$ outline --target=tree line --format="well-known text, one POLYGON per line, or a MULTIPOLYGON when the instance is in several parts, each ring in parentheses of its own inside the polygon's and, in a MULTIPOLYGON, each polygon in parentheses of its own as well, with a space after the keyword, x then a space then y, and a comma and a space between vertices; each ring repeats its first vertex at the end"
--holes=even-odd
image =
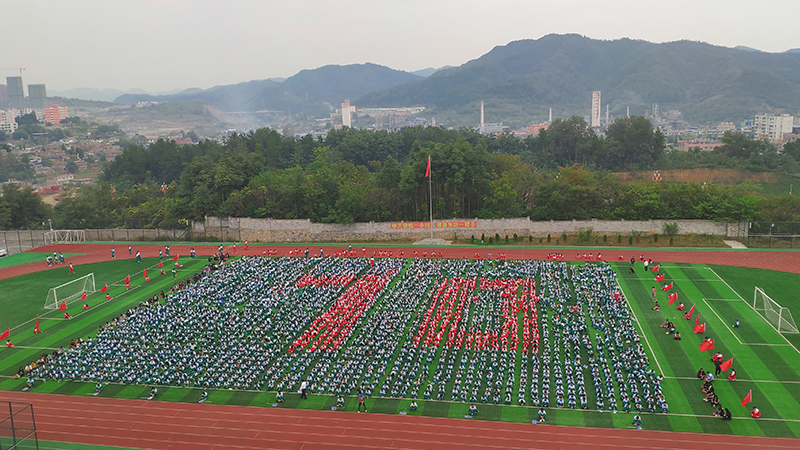
POLYGON ((308 218, 316 222, 345 223, 368 221, 426 220, 430 206, 429 181, 424 175, 430 155, 433 208, 435 218, 474 218, 529 217, 533 220, 622 219, 800 220, 800 203, 795 196, 770 196, 751 183, 732 186, 620 181, 613 171, 710 164, 738 168, 761 164, 787 173, 797 168, 800 148, 789 145, 780 153, 768 144, 745 139, 739 134, 726 134, 724 145, 711 152, 664 152, 664 137, 642 117, 620 118, 600 137, 579 117, 556 121, 538 136, 521 139, 509 135, 483 136, 469 129, 407 128, 395 132, 348 129, 332 130, 325 138, 287 137, 270 128, 231 136, 223 143, 207 140, 191 146, 163 140, 146 147, 133 145, 105 167, 98 184, 83 187, 78 194, 60 201, 54 208, 42 207, 40 216, 2 222, 0 226, 35 226, 43 218, 53 218, 56 226, 67 228, 143 227, 176 228, 207 216, 257 217, 283 219, 308 218))

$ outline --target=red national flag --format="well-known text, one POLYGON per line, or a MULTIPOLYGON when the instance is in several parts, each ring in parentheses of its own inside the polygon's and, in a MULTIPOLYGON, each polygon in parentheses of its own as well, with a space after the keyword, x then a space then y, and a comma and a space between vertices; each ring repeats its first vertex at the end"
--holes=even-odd
POLYGON ((148 277, 146 269, 143 269, 143 275, 145 278, 149 278, 148 277))
MULTIPOLYGON (((690 316, 692 315, 695 309, 695 305, 693 305, 687 314, 687 316, 690 316)), ((690 317, 686 317, 688 318, 690 317)))
POLYGON ((657 272, 659 270, 660 266, 660 264, 658 264, 654 266, 651 270, 651 272, 657 272))
POLYGON ((671 282, 663 287, 662 286, 662 290, 667 291, 671 290, 673 287, 673 282, 671 282))
POLYGON ((426 172, 425 177, 429 177, 430 175, 430 171, 431 163, 430 154, 428 158, 428 159, 426 172))
POLYGON ((162 268, 163 266, 163 261, 160 261, 157 267, 158 268, 162 268))
POLYGON ((34 333, 39 333, 41 332, 39 328, 39 317, 37 314, 35 324, 34 333))
POLYGON ((720 365, 720 368, 722 372, 725 372, 732 367, 733 358, 730 358, 730 359, 724 362, 720 365))
POLYGON ((87 294, 85 291, 82 296, 81 295, 80 300, 86 300, 87 298, 87 294))
POLYGON ((676 299, 677 301, 677 293, 675 292, 673 292, 669 294, 669 303, 671 306, 676 299))
POLYGON ((107 284, 103 284, 105 285, 100 289, 101 293, 105 293, 108 289, 107 284))
POLYGON ((750 390, 741 403, 741 406, 745 406, 747 403, 751 402, 752 398, 752 390, 750 390))
POLYGON ((124 281, 125 284, 129 284, 130 282, 130 277, 129 275, 127 276, 126 277, 124 281))
POLYGON ((655 281, 657 282, 660 282, 664 280, 664 274, 659 274, 655 277, 655 281))
POLYGON ((58 309, 58 311, 62 311, 67 309, 67 306, 65 301, 61 303, 58 309))
POLYGON ((8 338, 10 335, 10 328, 4 331, 0 336, 0 340, 8 338))
POLYGON ((705 323, 703 323, 698 325, 696 324, 694 328, 694 333, 696 334, 700 334, 705 332, 705 323))
POLYGON ((714 341, 715 340, 711 339, 707 342, 705 341, 701 343, 699 347, 701 352, 703 351, 712 350, 714 349, 714 341))
POLYGON ((180 256, 176 254, 173 258, 174 261, 177 261, 179 257, 180 256))
POLYGON ((696 321, 695 326, 696 328, 699 323, 699 319, 700 315, 699 313, 696 317, 696 321))

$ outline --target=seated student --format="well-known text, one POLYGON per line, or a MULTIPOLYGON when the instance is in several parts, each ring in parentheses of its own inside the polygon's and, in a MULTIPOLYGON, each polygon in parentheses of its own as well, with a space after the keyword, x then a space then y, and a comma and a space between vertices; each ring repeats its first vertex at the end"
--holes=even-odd
POLYGON ((345 406, 344 403, 344 399, 342 395, 340 393, 337 397, 336 407, 338 408, 342 408, 345 406))
POLYGON ((723 417, 721 418, 724 420, 730 420, 732 419, 732 415, 729 409, 725 408, 723 417))
POLYGON ((538 420, 543 423, 546 422, 546 418, 547 414, 545 410, 542 408, 540 408, 538 412, 539 419, 538 420))
POLYGON ((414 412, 418 411, 418 405, 416 401, 412 400, 412 402, 409 407, 409 411, 414 412))
POLYGON ((29 390, 33 388, 35 384, 35 379, 33 376, 29 376, 27 379, 25 388, 23 388, 23 391, 25 391, 29 390))
POLYGON ((670 323, 669 320, 665 320, 660 326, 660 328, 668 328, 670 323))
POLYGON ((675 325, 671 323, 670 324, 668 330, 668 334, 674 334, 676 332, 675 325))
POLYGON ((674 340, 681 340, 681 336, 679 332, 676 332, 674 338, 674 340))
POLYGON ((208 397, 208 392, 204 390, 200 397, 198 401, 198 403, 204 403, 208 397))
POLYGON ((20 367, 17 372, 12 378, 12 379, 16 379, 20 378, 25 375, 25 371, 24 367, 20 367))
POLYGON ((276 396, 276 403, 281 403, 285 401, 284 395, 282 391, 283 390, 278 390, 276 396))
POLYGON ((641 422, 641 418, 638 414, 634 416, 632 423, 637 429, 641 429, 641 425, 642 421, 641 422))
POLYGON ((102 391, 104 386, 103 385, 102 383, 98 382, 96 386, 95 392, 94 392, 93 396, 98 396, 101 391, 102 391))
POLYGON ((660 311, 660 305, 656 300, 654 307, 652 307, 652 310, 656 311, 660 311))
POLYGON ((685 304, 684 306, 683 302, 679 302, 678 307, 677 305, 677 310, 681 311, 685 310, 685 304))
POLYGON ((736 381, 736 371, 732 369, 731 372, 731 374, 726 378, 730 381, 736 381))
POLYGON ((703 380, 701 379, 705 379, 706 371, 705 373, 704 369, 700 368, 697 374, 697 378, 703 380))
POLYGON ((157 387, 153 387, 150 392, 150 394, 148 398, 146 399, 150 400, 154 399, 157 395, 158 394, 158 390, 157 387))
POLYGON ((761 417, 761 413, 759 409, 755 407, 750 411, 750 413, 752 418, 759 418, 761 417))
POLYGON ((70 314, 65 312, 63 317, 65 318, 63 319, 70 319, 71 317, 71 315, 70 314))
POLYGON ((733 327, 735 328, 739 328, 739 324, 740 326, 738 319, 734 322, 733 327))
POLYGON ((13 342, 12 344, 9 338, 6 343, 6 347, 9 348, 13 347, 14 346, 13 342))
POLYGON ((89 309, 89 305, 88 304, 84 304, 83 307, 84 311, 85 310, 89 309))
POLYGON ((468 414, 469 416, 473 416, 478 413, 478 410, 474 404, 471 404, 468 410, 468 414))

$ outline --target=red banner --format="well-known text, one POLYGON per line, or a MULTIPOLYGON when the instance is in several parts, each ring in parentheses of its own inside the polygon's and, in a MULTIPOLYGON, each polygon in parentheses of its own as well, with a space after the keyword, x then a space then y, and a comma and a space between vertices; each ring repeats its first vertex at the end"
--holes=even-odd
POLYGON ((477 221, 444 221, 435 223, 435 228, 477 228, 477 221))
POLYGON ((430 222, 392 222, 391 225, 391 229, 430 229, 431 227, 430 222))

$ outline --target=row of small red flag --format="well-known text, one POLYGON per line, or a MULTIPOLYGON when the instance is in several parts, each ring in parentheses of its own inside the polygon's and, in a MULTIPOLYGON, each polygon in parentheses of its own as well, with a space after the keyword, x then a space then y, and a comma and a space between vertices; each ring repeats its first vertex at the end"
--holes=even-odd
MULTIPOLYGON (((699 347, 701 352, 715 349, 714 340, 709 338, 700 343, 699 347)), ((698 311, 693 332, 696 334, 704 333, 706 323, 699 323, 700 315, 698 311)), ((720 371, 725 372, 732 367, 733 359, 732 357, 720 365, 720 371)), ((751 389, 741 402, 742 407, 743 406, 752 401, 752 391, 751 389)), ((669 303, 671 306, 677 298, 677 293, 672 291, 669 295, 669 303)), ((667 292, 673 289, 675 283, 671 281, 668 285, 664 285, 661 289, 667 292)), ((696 305, 693 304, 689 311, 685 316, 688 320, 693 315, 696 305)), ((657 274, 655 278, 656 283, 664 281, 664 274, 657 274)), ((660 264, 656 264, 651 270, 651 272, 657 272, 660 268, 660 264)))

